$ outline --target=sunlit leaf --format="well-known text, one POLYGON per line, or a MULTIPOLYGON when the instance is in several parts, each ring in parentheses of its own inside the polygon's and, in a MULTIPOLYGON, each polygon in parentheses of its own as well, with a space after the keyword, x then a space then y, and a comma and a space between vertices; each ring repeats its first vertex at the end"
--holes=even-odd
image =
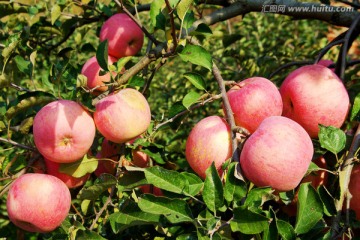
POLYGON ((64 163, 60 164, 59 172, 64 173, 72 176, 78 178, 85 176, 86 174, 91 173, 95 171, 98 165, 98 159, 93 157, 88 157, 90 156, 86 155, 80 160, 72 163, 64 163))
POLYGON ((319 139, 321 146, 322 147, 326 149, 335 154, 339 153, 339 152, 345 148, 346 142, 346 136, 344 132, 340 129, 332 126, 328 126, 328 127, 321 125, 319 125, 320 129, 319 135, 319 139))
POLYGON ((206 171, 206 176, 204 184, 203 195, 203 199, 209 209, 213 212, 222 207, 224 203, 224 196, 222 183, 217 170, 213 162, 212 164, 206 171))
POLYGON ((99 65, 103 70, 108 71, 108 41, 106 38, 106 40, 100 43, 96 52, 96 58, 99 65))
POLYGON ((206 86, 205 82, 203 78, 200 74, 191 72, 188 72, 184 74, 184 77, 190 81, 197 89, 202 90, 206 90, 206 86))
POLYGON ((244 206, 236 208, 234 210, 233 208, 234 218, 230 223, 231 229, 236 232, 237 231, 241 232, 245 234, 257 234, 263 232, 267 227, 269 223, 269 219, 266 217, 260 214, 254 212, 248 209, 244 206))
POLYGON ((190 92, 186 94, 182 101, 182 103, 184 106, 184 107, 188 108, 199 100, 201 96, 202 95, 194 91, 190 91, 190 92))
POLYGON ((200 46, 187 44, 183 50, 179 54, 180 58, 184 61, 186 62, 188 61, 196 65, 202 66, 210 70, 212 69, 212 58, 210 53, 202 47, 200 46))

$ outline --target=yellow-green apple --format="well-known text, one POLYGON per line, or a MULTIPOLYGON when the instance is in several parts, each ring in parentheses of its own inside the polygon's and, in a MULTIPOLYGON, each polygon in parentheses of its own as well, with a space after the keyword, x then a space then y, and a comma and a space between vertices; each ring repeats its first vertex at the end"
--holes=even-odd
POLYGON ((114 174, 116 169, 119 158, 120 150, 121 149, 120 145, 115 143, 111 142, 105 138, 104 139, 101 145, 101 149, 99 153, 95 157, 101 160, 99 160, 97 169, 95 171, 95 176, 99 176, 103 173, 105 173, 114 174), (111 160, 106 160, 109 159, 111 160))
POLYGON ((221 174, 221 167, 224 162, 232 156, 231 136, 229 124, 222 118, 218 116, 209 116, 198 122, 192 129, 186 141, 186 150, 185 152, 186 158, 190 166, 203 180, 206 176, 205 172, 211 165, 214 162, 216 168, 221 174))
POLYGON ((112 56, 118 58, 135 55, 141 50, 144 40, 144 34, 140 27, 125 13, 119 13, 112 16, 104 22, 101 28, 100 33, 100 41, 108 40, 108 53, 112 56))
POLYGON ((251 133, 253 133, 265 118, 271 116, 280 116, 282 113, 283 105, 280 93, 275 84, 263 77, 251 77, 240 82, 229 90, 227 94, 231 107, 236 125, 240 126, 246 129, 251 133))
POLYGON ((59 167, 60 169, 60 163, 55 162, 51 160, 44 158, 44 160, 46 168, 46 173, 50 175, 54 176, 58 178, 64 182, 68 188, 75 188, 84 185, 90 176, 90 174, 89 173, 79 178, 74 177, 65 173, 60 172, 59 167))
POLYGON ((314 150, 311 139, 305 130, 296 122, 288 118, 280 116, 270 116, 263 121, 258 128, 245 142, 240 156, 240 163, 245 177, 259 187, 269 186, 278 191, 288 191, 294 189, 300 182, 304 176, 311 162, 314 150))
POLYGON ((137 90, 129 88, 125 88, 100 100, 95 106, 94 120, 97 128, 102 135, 110 141, 117 143, 123 143, 128 141, 145 132, 150 124, 151 118, 151 114, 149 104, 143 95, 137 90))
POLYGON ((46 105, 35 115, 33 126, 33 133, 35 145, 41 154, 46 158, 50 159, 55 162, 64 163, 74 162, 82 158, 87 153, 91 146, 95 137, 96 128, 92 117, 81 105, 74 101, 66 100, 57 100, 46 105))
POLYGON ((352 196, 352 197, 350 201, 350 209, 354 210, 356 214, 356 219, 359 220, 360 220, 360 203, 359 205, 360 199, 360 165, 356 164, 358 165, 354 165, 352 171, 349 184, 348 189, 352 196))
POLYGON ((14 224, 20 228, 30 232, 38 232, 43 233, 52 231, 58 227, 65 219, 69 213, 71 202, 71 196, 68 187, 59 179, 53 176, 47 174, 33 173, 29 173, 21 176, 14 181, 10 187, 7 198, 6 206, 9 218, 14 224))
POLYGON ((299 123, 309 134, 313 138, 318 138, 319 124, 327 126, 341 127, 347 116, 349 108, 349 96, 344 85, 335 73, 328 68, 318 64, 313 65, 309 65, 298 68, 287 76, 280 88, 280 92, 283 100, 283 116, 290 118, 299 123))
MULTIPOLYGON (((87 77, 87 86, 88 90, 95 89, 92 93, 97 95, 107 90, 109 88, 106 86, 101 86, 111 81, 111 77, 110 72, 107 73, 103 75, 99 74, 102 69, 99 65, 95 56, 87 60, 85 64, 84 64, 82 68, 81 73, 87 77), (102 87, 97 87, 100 86, 102 87)), ((117 59, 113 57, 109 56, 108 58, 108 62, 110 65, 117 61, 117 59)), ((117 75, 113 72, 113 76, 117 75)))

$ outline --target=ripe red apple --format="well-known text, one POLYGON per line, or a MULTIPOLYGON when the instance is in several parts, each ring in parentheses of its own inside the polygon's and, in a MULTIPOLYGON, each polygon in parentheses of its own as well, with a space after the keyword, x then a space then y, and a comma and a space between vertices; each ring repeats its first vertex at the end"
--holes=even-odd
POLYGON ((349 96, 344 85, 337 75, 328 68, 318 64, 316 65, 309 65, 301 67, 294 71, 285 79, 280 88, 280 92, 283 100, 283 116, 290 118, 299 123, 309 134, 313 138, 317 138, 319 130, 318 123, 327 126, 341 127, 347 116, 349 108, 349 96))
POLYGON ((66 218, 70 209, 71 201, 71 197, 70 192, 66 185, 59 179, 51 175, 34 173, 29 173, 21 176, 13 182, 9 190, 7 198, 7 210, 10 220, 18 227, 30 232, 38 232, 43 233, 52 231, 58 227, 66 218))
POLYGON ((309 167, 314 151, 311 139, 305 130, 297 123, 290 119, 280 116, 272 116, 265 119, 254 133, 248 138, 243 147, 240 157, 240 163, 245 177, 259 187, 269 186, 278 191, 288 191, 294 189, 301 181, 309 167))
POLYGON ((141 49, 144 41, 144 34, 140 27, 125 13, 119 13, 112 16, 107 20, 103 24, 100 31, 100 41, 108 40, 108 53, 113 56, 117 58, 136 55, 141 49))
POLYGON ((90 174, 87 174, 82 177, 78 178, 72 176, 61 172, 59 171, 60 165, 60 163, 54 162, 50 160, 45 158, 44 160, 46 167, 46 173, 50 175, 54 176, 58 178, 64 182, 68 188, 75 188, 84 185, 90 176, 90 174))
POLYGON ((240 126, 246 129, 251 133, 253 133, 265 118, 271 116, 280 116, 282 113, 283 105, 281 96, 275 84, 266 78, 258 77, 252 77, 240 82, 240 83, 229 90, 227 94, 233 112, 236 125, 240 126))
POLYGON ((356 219, 359 220, 360 220, 360 203, 359 205, 360 199, 360 165, 354 165, 352 171, 350 181, 348 188, 349 192, 351 193, 352 197, 350 201, 350 209, 354 210, 356 214, 356 219))
POLYGON ((221 173, 221 167, 224 162, 232 156, 231 136, 230 127, 224 119, 218 116, 209 116, 198 122, 192 129, 187 139, 185 155, 190 166, 203 180, 206 176, 205 172, 211 165, 213 161, 217 169, 221 173))
MULTIPOLYGON (((111 76, 109 72, 104 75, 100 75, 100 72, 102 69, 99 65, 95 56, 89 59, 83 66, 81 72, 81 74, 85 75, 87 78, 87 87, 89 90, 94 88, 98 86, 104 85, 104 83, 106 83, 110 82, 111 78, 111 76)), ((109 88, 106 86, 96 88, 93 92, 94 94, 98 94, 107 90, 109 88)), ((108 64, 112 64, 118 60, 110 55, 108 58, 108 64)), ((113 76, 117 75, 113 72, 113 76)))
POLYGON ((119 159, 120 145, 109 141, 105 138, 104 139, 101 145, 101 151, 95 157, 99 159, 106 158, 113 160, 114 161, 106 160, 99 160, 97 169, 95 171, 95 176, 99 176, 103 173, 105 173, 114 174, 117 166, 117 162, 119 159))
POLYGON ((151 116, 150 108, 146 99, 140 92, 134 89, 127 88, 121 90, 102 99, 95 105, 96 109, 94 115, 94 120, 97 128, 102 135, 110 141, 117 143, 123 143, 128 141, 145 132, 150 124, 151 116))
POLYGON ((89 150, 93 142, 95 135, 95 125, 92 117, 81 105, 76 102, 68 100, 57 100, 45 105, 36 115, 34 119, 33 128, 34 141, 37 148, 44 157, 60 163, 67 163, 76 161, 82 158, 89 150))
POLYGON ((163 196, 163 193, 161 189, 157 187, 147 184, 148 185, 143 185, 138 188, 141 190, 145 195, 145 193, 152 194, 156 196, 163 196))

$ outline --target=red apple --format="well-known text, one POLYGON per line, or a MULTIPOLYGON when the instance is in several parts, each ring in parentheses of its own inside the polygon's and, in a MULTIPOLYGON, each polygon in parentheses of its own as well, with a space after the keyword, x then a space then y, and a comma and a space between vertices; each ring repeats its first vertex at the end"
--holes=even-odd
MULTIPOLYGON (((89 90, 94 88, 98 86, 104 85, 104 83, 107 83, 111 81, 111 76, 109 72, 104 75, 100 75, 100 72, 102 69, 99 65, 95 56, 89 59, 83 66, 81 72, 81 74, 85 75, 87 78, 87 87, 89 90)), ((103 86, 95 89, 93 93, 98 94, 107 90, 108 88, 107 86, 103 86)), ((108 64, 112 64, 117 61, 117 59, 113 57, 109 56, 108 59, 108 64)), ((113 76, 117 75, 113 72, 113 76)))
POLYGON ((87 174, 82 177, 78 178, 72 176, 61 172, 59 171, 60 165, 60 163, 54 162, 51 160, 45 158, 44 161, 45 161, 46 169, 46 173, 50 175, 54 176, 58 178, 64 182, 68 188, 75 188, 84 185, 90 176, 90 174, 87 174))
POLYGON ((348 188, 349 192, 351 193, 352 197, 350 201, 350 209, 354 210, 356 214, 356 219, 359 220, 360 220, 360 203, 359 205, 360 199, 360 165, 354 165, 352 171, 350 181, 348 188))
POLYGON ((144 34, 140 27, 125 13, 119 13, 112 16, 104 22, 100 31, 100 41, 108 40, 108 53, 113 56, 117 58, 136 55, 141 49, 144 41, 144 34))
POLYGON ((314 151, 311 139, 305 130, 297 123, 290 119, 280 116, 272 116, 265 119, 258 128, 246 141, 241 152, 240 159, 240 163, 245 177, 259 187, 269 186, 278 191, 288 191, 294 189, 301 181, 309 167, 314 151))
POLYGON ((227 94, 233 112, 236 125, 240 126, 246 129, 251 133, 253 133, 265 118, 271 116, 281 116, 283 107, 281 96, 275 84, 266 78, 258 77, 252 77, 241 82, 229 90, 227 94))
POLYGON ((96 109, 94 115, 94 120, 97 128, 102 135, 110 141, 117 143, 123 143, 128 141, 145 132, 150 124, 151 116, 150 108, 146 99, 140 92, 134 89, 127 88, 121 90, 102 99, 95 105, 96 109))
POLYGON ((145 195, 145 193, 152 194, 156 196, 163 196, 163 193, 161 189, 157 187, 147 184, 148 185, 143 185, 138 188, 141 190, 145 195))
POLYGON ((44 157, 60 163, 67 163, 76 161, 82 158, 87 153, 91 146, 95 137, 95 125, 92 117, 81 105, 76 102, 68 100, 57 100, 45 105, 36 115, 34 119, 33 128, 34 141, 37 148, 44 157))
POLYGON ((280 88, 280 92, 283 100, 283 116, 290 118, 299 123, 309 134, 313 139, 318 137, 319 128, 318 125, 321 124, 327 126, 341 127, 347 116, 349 108, 349 96, 344 85, 337 75, 328 68, 318 64, 316 65, 309 65, 301 67, 294 71, 285 79, 280 88))
POLYGON ((203 180, 206 176, 205 172, 211 165, 213 161, 217 169, 221 173, 221 167, 224 162, 232 156, 231 136, 230 127, 224 119, 218 116, 209 116, 198 122, 192 129, 187 139, 185 155, 190 166, 203 180))
MULTIPOLYGON (((143 168, 148 167, 149 165, 150 158, 146 153, 142 152, 141 151, 142 146, 140 146, 135 149, 132 150, 132 162, 135 166, 143 168)), ((136 140, 137 139, 142 138, 142 136, 139 136, 133 139, 128 142, 129 145, 133 144, 136 140)))
POLYGON ((11 186, 8 193, 6 206, 9 218, 16 226, 30 232, 38 232, 43 233, 52 231, 58 227, 66 218, 70 209, 71 201, 71 197, 70 192, 66 185, 59 179, 51 175, 34 173, 29 173, 21 176, 14 181, 11 186))
POLYGON ((103 173, 105 173, 114 174, 118 163, 117 162, 119 159, 120 145, 109 141, 105 138, 102 143, 101 147, 101 151, 96 155, 96 158, 100 159, 98 163, 98 166, 95 172, 95 176, 99 176, 103 173), (107 158, 113 160, 113 161, 108 160, 104 159, 102 161, 102 158, 107 158))

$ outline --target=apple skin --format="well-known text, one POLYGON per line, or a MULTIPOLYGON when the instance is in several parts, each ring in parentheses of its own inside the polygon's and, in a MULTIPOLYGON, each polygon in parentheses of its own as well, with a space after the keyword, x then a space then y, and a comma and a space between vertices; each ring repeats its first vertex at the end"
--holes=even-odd
POLYGON ((350 209, 354 210, 356 214, 356 219, 359 220, 360 220, 360 203, 359 205, 360 199, 360 165, 354 165, 352 171, 349 184, 348 189, 352 196, 351 200, 350 201, 350 209))
MULTIPOLYGON (((81 73, 87 77, 87 87, 89 90, 101 85, 102 85, 111 81, 111 76, 109 72, 104 75, 99 75, 99 74, 102 69, 99 65, 97 61, 96 56, 94 56, 89 59, 85 63, 82 68, 81 73)), ((92 92, 95 96, 107 90, 109 88, 106 86, 102 86, 102 87, 97 88, 92 92)), ((118 60, 110 55, 108 58, 108 64, 112 64, 118 60)), ((113 76, 117 75, 113 72, 113 76)))
POLYGON ((151 114, 149 105, 146 99, 139 91, 129 88, 125 88, 114 94, 109 95, 98 102, 95 107, 94 120, 97 128, 102 135, 110 141, 117 143, 123 143, 132 139, 146 131, 150 124, 151 118, 151 114))
POLYGON ((231 88, 227 93, 228 98, 233 112, 236 125, 240 126, 246 129, 251 133, 253 133, 264 119, 270 116, 280 116, 282 113, 283 105, 281 96, 275 84, 266 78, 258 77, 253 77, 242 81, 237 85, 231 88))
POLYGON ((231 136, 230 127, 224 119, 218 116, 209 116, 198 122, 192 129, 187 139, 185 152, 186 158, 190 166, 201 178, 205 179, 206 175, 205 171, 211 166, 213 161, 217 170, 221 173, 221 167, 224 162, 232 156, 231 136))
POLYGON ((6 205, 9 218, 16 226, 30 232, 36 232, 43 233, 52 231, 58 227, 65 219, 69 213, 71 202, 71 196, 68 187, 59 179, 51 175, 35 173, 27 173, 16 179, 12 184, 9 190, 6 205))
POLYGON ((245 177, 259 187, 269 186, 278 191, 288 191, 294 189, 300 182, 304 176, 311 162, 314 150, 311 139, 305 130, 297 123, 290 119, 280 116, 272 116, 265 119, 258 128, 246 141, 241 152, 240 159, 240 163, 245 177))
POLYGON ((319 129, 318 124, 340 128, 346 119, 349 110, 350 102, 348 93, 344 85, 337 75, 328 68, 318 64, 301 67, 289 74, 280 87, 280 91, 283 101, 283 116, 290 118, 299 123, 309 134, 313 138, 318 138, 319 129))
POLYGON ((107 20, 103 24, 100 31, 100 41, 102 42, 108 40, 108 54, 114 57, 119 58, 127 56, 133 56, 137 54, 141 49, 143 45, 144 39, 144 34, 140 27, 125 13, 119 13, 112 16, 107 20))
POLYGON ((89 150, 94 140, 96 130, 94 122, 92 117, 81 105, 76 102, 68 100, 57 100, 46 105, 35 115, 33 126, 33 133, 35 145, 41 154, 46 158, 50 159, 55 162, 64 163, 74 162, 82 158, 89 150))
POLYGON ((76 188, 85 184, 85 182, 89 179, 90 175, 91 174, 87 174, 82 177, 78 178, 72 176, 61 172, 59 171, 60 165, 60 163, 54 162, 51 160, 45 158, 44 160, 46 168, 46 173, 50 175, 54 176, 58 178, 64 182, 68 188, 76 188))

